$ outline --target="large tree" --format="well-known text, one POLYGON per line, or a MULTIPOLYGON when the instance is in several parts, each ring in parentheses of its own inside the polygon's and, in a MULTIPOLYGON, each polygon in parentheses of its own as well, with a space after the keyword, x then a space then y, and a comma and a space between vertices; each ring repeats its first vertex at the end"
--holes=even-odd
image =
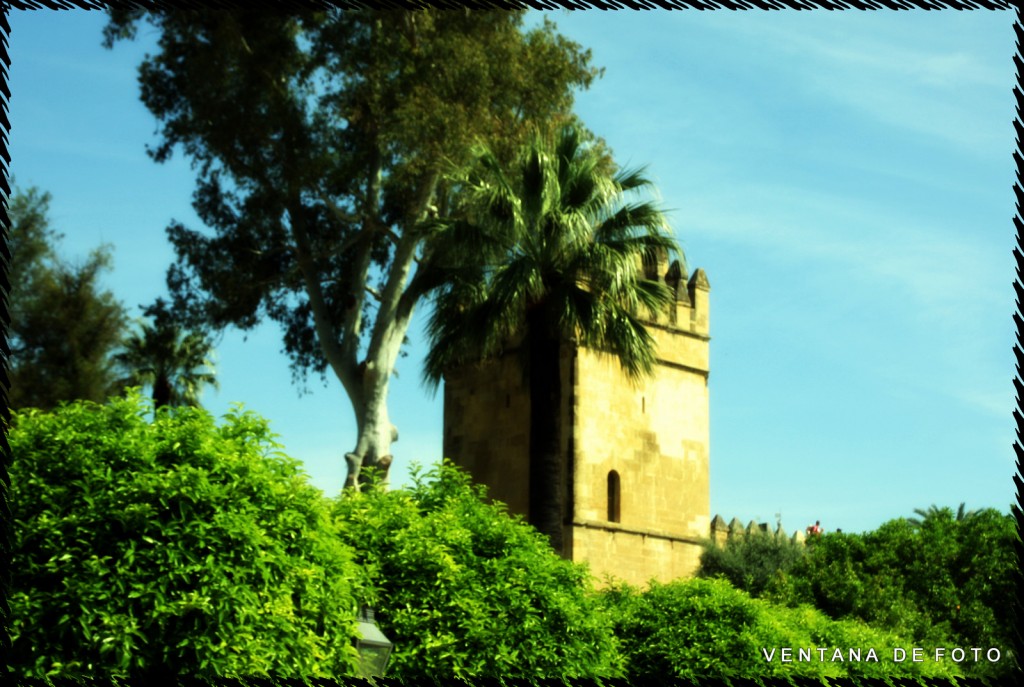
POLYGON ((138 330, 125 339, 122 349, 114 355, 114 360, 125 374, 121 381, 125 386, 150 386, 155 410, 167 406, 199 406, 198 398, 204 386, 218 387, 212 363, 212 343, 203 331, 186 331, 181 324, 175 321, 174 315, 164 299, 157 299, 155 303, 144 309, 144 314, 153 321, 141 323, 138 330))
POLYGON ((529 519, 561 552, 564 515, 559 421, 561 405, 560 349, 571 336, 581 345, 616 356, 633 379, 652 372, 656 346, 639 317, 653 317, 667 305, 671 297, 664 283, 646 278, 642 259, 658 252, 679 252, 661 211, 651 202, 635 196, 649 190, 650 183, 639 169, 615 171, 600 146, 590 145, 578 127, 568 126, 549 134, 536 134, 506 172, 494 151, 482 150, 476 170, 464 180, 463 204, 450 220, 435 222, 435 259, 453 270, 437 294, 429 326, 432 341, 426 364, 426 379, 436 384, 451 367, 495 356, 516 337, 530 397, 529 460, 529 519))
POLYGON ((50 195, 33 188, 12 193, 9 209, 11 224, 10 242, 11 260, 10 284, 10 406, 14 408, 35 407, 49 410, 63 401, 82 400, 102 401, 115 390, 116 375, 110 356, 121 340, 126 318, 123 305, 99 283, 101 273, 111 265, 111 252, 106 246, 95 249, 83 263, 68 263, 57 254, 56 246, 63 236, 50 227, 48 215, 50 195))
POLYGON ((168 276, 176 307, 211 325, 250 328, 267 317, 281 324, 293 371, 300 379, 309 371, 334 373, 352 403, 358 436, 347 456, 349 486, 357 484, 360 467, 372 464, 386 475, 397 430, 388 419, 387 389, 417 301, 435 284, 421 226, 436 213, 444 214, 453 191, 442 172, 465 163, 472 142, 490 139, 498 151, 511 151, 533 122, 569 117, 573 89, 587 86, 598 73, 589 66, 590 54, 558 34, 549 22, 524 32, 522 12, 331 10, 281 16, 263 12, 173 12, 144 15, 137 10, 115 10, 105 32, 107 44, 132 35, 143 16, 159 31, 159 49, 139 67, 143 101, 160 123, 160 142, 150 153, 161 162, 178 146, 195 163, 199 178, 193 205, 213 235, 172 224, 168 231, 178 257, 168 276))

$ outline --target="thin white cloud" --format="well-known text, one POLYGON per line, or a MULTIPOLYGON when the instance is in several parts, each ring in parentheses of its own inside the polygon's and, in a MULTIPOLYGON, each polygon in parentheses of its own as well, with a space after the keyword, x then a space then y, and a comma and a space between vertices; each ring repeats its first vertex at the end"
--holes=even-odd
POLYGON ((763 18, 756 21, 718 21, 712 25, 725 35, 739 36, 736 44, 748 49, 789 56, 781 61, 766 59, 765 63, 775 65, 779 82, 790 82, 811 98, 822 97, 888 125, 935 138, 965 151, 983 154, 1008 153, 1012 146, 1014 65, 1013 14, 1005 14, 1005 26, 984 17, 947 17, 943 26, 947 39, 936 44, 933 33, 916 34, 909 22, 884 14, 868 17, 763 18), (979 121, 979 102, 1000 104, 985 109, 989 112, 1004 110, 1002 119, 979 121), (996 55, 1004 60, 1001 64, 992 57, 996 55))
POLYGON ((815 70, 827 65, 849 69, 875 71, 919 84, 951 89, 977 86, 1002 88, 1013 75, 1012 58, 1015 52, 1012 27, 1015 14, 1007 13, 950 13, 934 17, 931 26, 917 19, 891 13, 843 14, 773 15, 740 19, 724 18, 707 24, 722 35, 733 34, 762 50, 790 54, 815 70), (990 58, 999 45, 1007 61, 1004 70, 994 70, 990 58))
MULTIPOLYGON (((978 56, 963 49, 951 48, 944 45, 927 47, 921 46, 914 47, 904 42, 894 43, 856 33, 846 34, 846 40, 840 41, 804 31, 781 30, 777 28, 773 32, 787 50, 809 59, 819 68, 829 67, 849 71, 875 72, 890 81, 911 85, 954 91, 976 87, 1003 89, 1008 85, 1006 74, 993 70, 992 66, 981 61, 978 56)), ((1007 58, 1012 58, 1012 51, 1008 51, 1007 58)))
POLYGON ((986 391, 978 389, 971 389, 959 395, 961 401, 981 411, 997 417, 1002 417, 1009 421, 1015 402, 1009 377, 1006 381, 1007 390, 1002 391, 986 391))
MULTIPOLYGON (((889 357, 867 360, 871 376, 890 387, 919 398, 940 397, 967 412, 979 412, 992 418, 1007 418, 1013 399, 998 383, 1009 379, 1012 371, 1009 328, 993 330, 994 314, 1011 315, 1013 267, 1008 240, 1004 247, 995 230, 986 235, 956 226, 934 226, 878 202, 765 184, 731 189, 730 194, 704 195, 686 201, 681 224, 700 234, 702 242, 720 242, 765 255, 762 264, 802 275, 803 280, 822 275, 814 284, 819 296, 838 311, 867 312, 881 307, 899 322, 898 331, 884 333, 901 341, 889 357), (945 373, 921 374, 927 365, 945 373), (995 353, 1002 345, 1008 353, 1004 358, 995 353), (1005 365, 1005 376, 997 373, 1005 365)), ((751 275, 750 284, 758 284, 765 275, 751 275)))
POLYGON ((909 56, 906 62, 900 65, 907 76, 916 77, 923 85, 951 90, 958 90, 966 86, 978 86, 1002 89, 1007 87, 1006 75, 994 71, 979 60, 978 56, 961 51, 953 51, 942 54, 918 55, 909 56))
POLYGON ((817 73, 811 80, 815 88, 822 94, 884 124, 939 140, 962 151, 985 155, 1009 154, 1012 148, 1012 99, 1010 92, 1012 84, 1008 81, 1005 85, 1005 115, 1001 120, 990 116, 989 120, 980 120, 977 108, 971 106, 980 98, 993 96, 990 90, 982 94, 972 92, 977 90, 964 86, 957 97, 946 93, 947 88, 937 89, 921 81, 915 82, 892 74, 862 70, 817 73))
POLYGON ((940 226, 925 226, 915 218, 867 200, 780 186, 759 185, 733 189, 727 194, 707 194, 685 200, 679 213, 680 225, 700 234, 703 241, 722 241, 770 251, 772 259, 782 264, 797 262, 802 268, 840 270, 852 293, 876 293, 881 286, 908 300, 908 306, 931 321, 956 316, 962 321, 983 302, 988 307, 1006 300, 1012 265, 1008 252, 993 237, 950 230, 940 226))

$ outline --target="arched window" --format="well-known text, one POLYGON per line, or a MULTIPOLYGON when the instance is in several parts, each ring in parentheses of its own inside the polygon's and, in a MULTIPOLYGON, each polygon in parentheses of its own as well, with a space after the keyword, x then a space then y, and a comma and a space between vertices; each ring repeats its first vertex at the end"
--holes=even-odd
POLYGON ((617 523, 620 522, 620 505, 621 499, 620 478, 618 473, 614 470, 609 472, 607 480, 607 495, 608 521, 617 523))

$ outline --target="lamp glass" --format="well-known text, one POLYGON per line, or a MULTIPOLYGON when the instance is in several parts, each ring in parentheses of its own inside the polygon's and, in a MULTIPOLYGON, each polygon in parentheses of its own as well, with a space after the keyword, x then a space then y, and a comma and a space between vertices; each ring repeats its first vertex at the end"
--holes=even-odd
POLYGON ((373 611, 365 608, 361 611, 358 623, 360 638, 356 640, 356 648, 359 654, 359 671, 362 677, 380 677, 384 675, 393 645, 380 630, 375 621, 373 611))

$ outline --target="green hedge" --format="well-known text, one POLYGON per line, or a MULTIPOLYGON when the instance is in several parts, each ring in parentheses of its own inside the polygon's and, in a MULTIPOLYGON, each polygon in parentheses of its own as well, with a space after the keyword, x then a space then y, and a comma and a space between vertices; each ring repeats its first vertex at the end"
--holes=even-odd
POLYGON ((21 676, 97 678, 184 675, 331 676, 353 672, 356 600, 351 586, 358 573, 345 546, 333 536, 324 499, 272 440, 265 421, 236 408, 218 427, 208 413, 197 409, 162 410, 154 422, 145 419, 152 409, 136 393, 103 406, 85 402, 66 405, 52 413, 33 411, 15 414, 9 436, 14 461, 11 472, 14 537, 11 598, 13 645, 8 668, 21 676))
POLYGON ((919 524, 902 518, 886 522, 876 530, 862 534, 831 533, 810 540, 806 556, 797 563, 770 597, 788 605, 811 603, 832 618, 862 621, 904 636, 917 646, 996 648, 1003 655, 1000 663, 966 662, 968 677, 990 678, 1007 677, 1013 665, 1011 629, 1014 625, 1014 576, 1020 566, 1013 549, 1018 537, 1013 517, 988 508, 959 518, 949 508, 933 509, 919 524))
POLYGON ((856 621, 834 621, 808 606, 790 610, 753 598, 723 580, 696 579, 665 584, 654 583, 645 591, 619 583, 604 591, 603 602, 613 620, 628 674, 639 679, 726 679, 858 677, 950 677, 961 674, 955 663, 949 662, 893 662, 894 648, 910 648, 914 644, 856 621), (811 660, 800 660, 799 649, 811 649, 811 660), (782 648, 792 649, 790 662, 782 662, 782 648), (847 650, 862 648, 859 661, 847 650), (833 652, 837 648, 842 650, 841 661, 833 652), (827 649, 823 660, 817 649, 827 649), (867 651, 876 650, 872 661, 867 651))
POLYGON ((733 586, 758 599, 772 592, 785 578, 788 572, 804 558, 806 548, 802 543, 792 541, 786 537, 778 537, 771 533, 753 532, 745 536, 732 536, 722 546, 710 541, 705 543, 700 559, 700 567, 696 576, 703 578, 723 577, 731 582, 733 586))
MULTIPOLYGON (((219 424, 202 409, 166 409, 149 422, 150 406, 136 393, 105 405, 77 402, 51 412, 16 412, 9 434, 13 455, 11 504, 15 521, 11 595, 12 675, 35 677, 141 678, 160 676, 336 677, 354 674, 355 609, 364 602, 375 606, 380 627, 396 645, 388 675, 407 681, 488 676, 537 677, 735 678, 796 677, 944 677, 999 674, 1012 660, 1007 650, 999 667, 933 660, 893 662, 893 649, 933 648, 917 636, 874 629, 855 617, 836 620, 807 605, 788 608, 753 598, 721 579, 679 581, 639 590, 619 583, 596 593, 586 567, 559 558, 541 535, 470 484, 469 477, 447 463, 415 478, 410 488, 326 498, 308 483, 295 461, 283 455, 262 418, 236 408, 219 424), (799 649, 813 649, 812 660, 800 660, 799 649), (791 662, 780 662, 782 648, 792 649, 791 662), (849 649, 861 649, 861 661, 851 660, 849 649)), ((948 603, 961 603, 961 616, 949 625, 932 624, 939 635, 998 637, 1006 609, 992 609, 992 596, 1005 591, 1007 560, 980 554, 1003 549, 1007 523, 984 511, 970 522, 951 524, 942 512, 916 532, 901 523, 883 527, 870 547, 863 536, 824 535, 783 576, 761 575, 772 552, 754 551, 750 579, 765 579, 764 592, 793 603, 812 598, 838 615, 877 610, 872 622, 929 623, 948 603), (925 554, 953 561, 936 573, 925 554), (959 548, 943 547, 951 532, 961 532, 959 548)))
POLYGON ((423 679, 486 676, 542 677, 547 676, 608 676, 622 673, 609 619, 600 612, 586 567, 558 557, 543 537, 519 519, 511 518, 502 506, 485 503, 483 488, 470 486, 468 476, 447 464, 415 478, 411 488, 387 492, 376 491, 336 501, 335 514, 341 535, 354 550, 380 592, 376 599, 377 621, 397 646, 388 674, 410 683, 423 679))
POLYGON ((709 543, 702 555, 700 577, 722 577, 749 594, 786 607, 810 605, 835 620, 856 620, 905 638, 909 647, 998 649, 1002 659, 996 662, 970 660, 961 664, 967 677, 990 678, 1006 677, 1013 668, 1011 629, 1015 622, 1013 605, 1006 601, 1014 596, 1014 575, 1019 566, 1014 549, 1019 537, 1013 516, 990 509, 966 511, 962 503, 958 511, 933 506, 926 511, 917 511, 921 519, 893 519, 865 534, 831 533, 809 539, 805 546, 765 534, 730 538, 723 548, 709 543))

